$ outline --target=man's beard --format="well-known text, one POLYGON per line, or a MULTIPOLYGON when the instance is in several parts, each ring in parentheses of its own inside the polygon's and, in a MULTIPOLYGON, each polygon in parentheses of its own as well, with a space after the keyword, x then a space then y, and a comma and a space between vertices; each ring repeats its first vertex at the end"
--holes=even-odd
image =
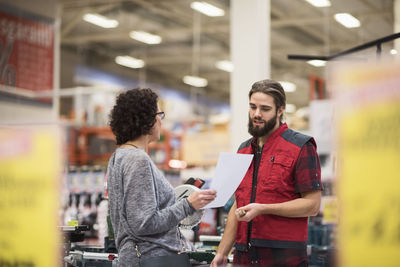
MULTIPOLYGON (((276 126, 277 120, 277 111, 275 115, 275 116, 269 120, 268 121, 262 120, 264 124, 265 125, 262 127, 253 125, 253 119, 250 118, 250 114, 249 117, 248 128, 248 132, 254 137, 258 138, 264 136, 265 136, 276 126)), ((258 120, 261 121, 261 119, 258 120)))

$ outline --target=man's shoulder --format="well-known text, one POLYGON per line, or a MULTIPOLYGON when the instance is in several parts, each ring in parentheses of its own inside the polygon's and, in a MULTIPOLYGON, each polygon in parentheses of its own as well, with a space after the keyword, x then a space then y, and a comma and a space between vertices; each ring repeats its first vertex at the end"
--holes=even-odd
POLYGON ((281 137, 285 140, 299 147, 303 147, 304 145, 305 144, 310 141, 314 144, 315 142, 313 138, 313 137, 310 136, 299 132, 289 128, 281 134, 281 137))
POLYGON ((243 142, 242 142, 238 149, 238 151, 239 151, 247 147, 250 147, 251 145, 252 138, 251 138, 247 140, 243 142))

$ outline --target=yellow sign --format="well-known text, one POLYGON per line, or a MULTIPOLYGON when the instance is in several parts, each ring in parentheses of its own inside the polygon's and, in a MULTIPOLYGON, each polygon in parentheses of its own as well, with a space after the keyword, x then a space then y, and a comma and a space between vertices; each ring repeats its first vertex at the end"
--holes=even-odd
POLYGON ((339 266, 399 266, 400 238, 400 66, 384 65, 376 65, 365 68, 360 67, 344 68, 334 75, 339 78, 335 82, 334 87, 337 99, 339 146, 338 185, 340 213, 339 236, 339 266), (370 77, 362 80, 361 77, 370 77))
POLYGON ((21 266, 52 267, 61 265, 59 256, 62 245, 57 229, 58 221, 58 188, 61 171, 61 133, 59 127, 47 126, 39 127, 11 127, 0 127, 0 266, 21 266))
POLYGON ((69 226, 78 226, 79 225, 77 220, 70 220, 72 221, 68 221, 67 224, 69 226))
POLYGON ((324 197, 322 198, 323 210, 323 222, 326 224, 337 224, 338 222, 338 214, 337 199, 334 195, 333 197, 324 197))

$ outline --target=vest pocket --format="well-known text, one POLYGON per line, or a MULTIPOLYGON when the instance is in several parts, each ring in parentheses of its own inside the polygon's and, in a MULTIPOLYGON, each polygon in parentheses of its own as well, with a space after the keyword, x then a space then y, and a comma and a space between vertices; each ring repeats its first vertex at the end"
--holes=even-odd
POLYGON ((290 173, 291 172, 294 160, 293 158, 289 157, 286 155, 279 155, 279 154, 274 157, 274 161, 272 162, 271 173, 271 177, 279 180, 286 179, 290 173))
POLYGON ((273 166, 272 168, 274 169, 274 166, 276 168, 280 166, 288 168, 292 167, 294 160, 294 159, 286 155, 279 155, 279 154, 274 157, 274 158, 272 166, 273 166))
POLYGON ((286 190, 281 187, 290 184, 290 174, 293 169, 294 162, 293 158, 285 154, 278 154, 272 157, 269 165, 269 170, 266 171, 267 175, 266 179, 262 179, 264 188, 264 190, 270 191, 277 191, 286 190))

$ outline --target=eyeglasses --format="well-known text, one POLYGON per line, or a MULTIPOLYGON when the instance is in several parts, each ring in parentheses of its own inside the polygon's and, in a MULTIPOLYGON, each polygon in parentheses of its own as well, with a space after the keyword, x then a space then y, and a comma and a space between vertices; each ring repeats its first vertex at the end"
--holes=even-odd
POLYGON ((165 117, 165 112, 161 111, 162 112, 157 112, 156 115, 159 115, 161 120, 163 120, 165 117))

